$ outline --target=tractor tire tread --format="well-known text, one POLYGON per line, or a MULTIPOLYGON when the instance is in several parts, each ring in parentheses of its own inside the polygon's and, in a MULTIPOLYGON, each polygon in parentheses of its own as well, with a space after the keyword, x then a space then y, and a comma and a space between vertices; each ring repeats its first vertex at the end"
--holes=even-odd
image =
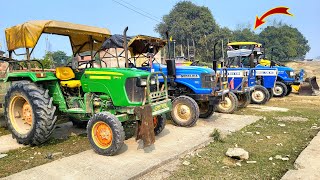
POLYGON ((236 95, 232 92, 229 92, 228 94, 228 98, 229 98, 232 104, 232 107, 227 110, 220 108, 220 104, 218 107, 217 105, 217 111, 221 113, 233 114, 237 109, 238 107, 238 99, 236 95))
POLYGON ((167 119, 163 118, 163 116, 159 115, 158 118, 157 126, 154 128, 154 132, 156 136, 160 134, 164 129, 166 124, 166 120, 167 119))
POLYGON ((171 114, 171 118, 174 124, 178 126, 185 127, 191 127, 195 125, 199 117, 200 113, 199 107, 196 101, 190 97, 189 96, 181 95, 173 100, 172 102, 173 110, 174 108, 174 104, 178 101, 184 101, 189 102, 192 107, 191 106, 191 110, 193 110, 192 118, 189 119, 191 120, 184 122, 182 122, 175 118, 173 113, 174 113, 172 109, 171 114))
POLYGON ((237 95, 238 99, 238 108, 243 108, 247 107, 250 103, 251 101, 250 94, 249 92, 247 93, 239 94, 237 95), (240 97, 238 96, 245 96, 242 98, 244 98, 243 102, 241 102, 239 101, 240 97))
POLYGON ((276 86, 279 85, 283 88, 283 90, 282 94, 278 95, 277 96, 274 92, 273 95, 275 97, 282 97, 286 96, 286 95, 288 92, 287 86, 282 82, 280 81, 276 81, 276 86))
POLYGON ((108 112, 101 112, 92 116, 89 121, 87 125, 87 134, 89 141, 95 152, 99 153, 98 154, 110 156, 114 155, 120 150, 124 143, 125 137, 125 132, 123 127, 121 123, 116 116, 108 112), (102 149, 96 146, 94 141, 92 137, 92 131, 91 133, 94 124, 99 121, 102 121, 108 124, 110 127, 112 131, 112 137, 113 137, 111 146, 106 149, 102 149))
POLYGON ((211 117, 214 113, 216 109, 216 106, 214 105, 209 105, 208 108, 207 112, 204 113, 200 113, 199 116, 200 118, 204 118, 205 119, 211 117))
POLYGON ((53 100, 49 95, 47 91, 33 83, 26 81, 21 81, 21 83, 16 83, 9 88, 8 92, 5 97, 5 118, 7 122, 9 131, 12 133, 13 138, 15 138, 19 144, 30 145, 32 146, 41 144, 48 140, 54 130, 57 119, 55 115, 56 107, 51 104, 53 100), (9 113, 8 107, 11 95, 14 92, 22 93, 25 97, 26 96, 29 101, 34 113, 34 123, 32 129, 28 135, 22 135, 17 132, 13 127, 10 120, 8 115, 9 113))
POLYGON ((264 93, 265 98, 261 101, 260 102, 256 101, 252 98, 252 94, 253 92, 250 93, 251 101, 252 104, 264 104, 270 100, 270 96, 271 97, 269 92, 268 89, 267 89, 263 86, 260 85, 256 85, 255 88, 254 92, 255 90, 259 90, 263 93, 264 93))

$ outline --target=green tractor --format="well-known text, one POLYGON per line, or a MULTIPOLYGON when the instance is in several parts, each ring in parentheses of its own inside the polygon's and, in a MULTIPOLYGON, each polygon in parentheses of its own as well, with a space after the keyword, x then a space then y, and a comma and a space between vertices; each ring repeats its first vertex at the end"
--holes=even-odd
POLYGON ((99 50, 103 42, 111 35, 107 29, 56 21, 31 21, 5 29, 9 58, 1 57, 0 60, 9 63, 3 82, 11 84, 5 96, 4 106, 6 125, 18 143, 29 145, 38 145, 47 141, 55 128, 58 114, 68 115, 74 123, 87 124, 87 132, 89 140, 93 148, 98 154, 107 155, 113 155, 117 153, 124 143, 125 138, 124 123, 132 123, 136 125, 137 139, 142 139, 145 147, 153 144, 155 140, 155 135, 159 134, 164 128, 166 119, 165 114, 171 111, 172 105, 168 96, 166 83, 160 86, 158 77, 164 75, 157 72, 150 73, 141 70, 126 68, 101 68, 102 61, 93 60, 99 54, 99 50), (61 35, 69 37, 74 57, 70 66, 58 67, 54 69, 44 69, 40 61, 29 59, 40 37, 44 33, 61 35), (12 60, 12 54, 19 48, 25 49, 27 60, 12 60), (92 60, 84 61, 79 61, 78 55, 89 52, 92 60), (87 68, 79 68, 85 66, 87 68))

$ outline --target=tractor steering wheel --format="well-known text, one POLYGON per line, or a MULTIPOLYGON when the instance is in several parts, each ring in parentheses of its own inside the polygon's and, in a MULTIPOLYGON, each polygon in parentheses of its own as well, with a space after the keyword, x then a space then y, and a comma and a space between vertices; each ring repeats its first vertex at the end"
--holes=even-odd
POLYGON ((86 68, 91 68, 93 67, 93 63, 92 62, 96 61, 94 60, 90 60, 88 61, 84 61, 86 62, 79 63, 79 67, 82 65, 86 65, 85 69, 86 68), (90 66, 88 67, 88 63, 90 66))
MULTIPOLYGON (((99 61, 102 62, 106 65, 104 66, 107 67, 107 63, 105 61, 101 60, 99 61)), ((99 67, 102 68, 102 67, 103 66, 99 67)))

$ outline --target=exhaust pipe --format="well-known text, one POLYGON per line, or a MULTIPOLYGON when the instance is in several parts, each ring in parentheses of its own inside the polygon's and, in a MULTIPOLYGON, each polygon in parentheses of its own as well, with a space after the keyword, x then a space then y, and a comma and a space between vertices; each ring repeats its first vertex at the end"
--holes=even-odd
POLYGON ((167 30, 166 32, 166 36, 168 44, 168 51, 169 55, 168 53, 169 58, 166 60, 167 70, 167 77, 169 80, 171 86, 174 87, 176 85, 174 81, 174 80, 176 77, 176 66, 175 59, 171 59, 170 46, 169 35, 167 30))
POLYGON ((213 69, 216 73, 217 68, 217 64, 216 53, 216 45, 218 44, 217 41, 214 45, 213 54, 213 69))
POLYGON ((124 29, 123 33, 124 41, 123 45, 125 53, 125 65, 127 69, 129 67, 128 56, 128 49, 127 38, 127 34, 126 34, 128 30, 128 26, 124 29))
POLYGON ((166 33, 166 37, 168 44, 168 59, 171 59, 171 55, 170 50, 171 49, 170 46, 169 35, 167 30, 166 33))

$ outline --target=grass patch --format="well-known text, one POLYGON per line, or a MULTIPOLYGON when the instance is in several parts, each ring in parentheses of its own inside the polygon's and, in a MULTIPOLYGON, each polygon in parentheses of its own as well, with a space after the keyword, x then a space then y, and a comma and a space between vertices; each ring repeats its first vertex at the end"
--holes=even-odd
POLYGON ((0 160, 0 178, 28 169, 47 163, 52 162, 52 161, 73 155, 91 149, 91 147, 87 138, 86 135, 81 135, 79 136, 73 136, 66 139, 59 139, 61 140, 53 139, 49 140, 48 142, 40 146, 32 147, 27 147, 10 151, 6 153, 8 156, 0 160))
POLYGON ((0 127, 0 136, 6 135, 11 133, 6 129, 2 127, 0 127))
MULTIPOLYGON (((320 126, 320 113, 317 107, 307 101, 301 101, 302 97, 291 97, 284 101, 272 100, 267 104, 268 106, 285 107, 291 109, 287 112, 278 112, 274 111, 264 112, 259 112, 250 108, 243 109, 236 114, 257 115, 266 117, 253 124, 246 127, 221 141, 216 141, 207 146, 199 153, 201 158, 197 157, 192 157, 188 160, 191 164, 188 166, 181 165, 177 171, 172 174, 171 179, 260 179, 280 179, 288 169, 293 169, 294 162, 301 152, 319 131, 311 128, 314 125, 320 126), (241 162, 241 166, 237 165, 235 161, 225 156, 226 149, 237 146, 248 151, 250 156, 249 161, 256 161, 256 164, 248 164, 244 161, 241 162), (294 122, 290 121, 280 122, 274 118, 282 116, 296 116, 308 118, 308 121, 294 122), (289 161, 278 160, 274 158, 277 154, 283 157, 289 157, 289 161), (279 126, 279 124, 285 124, 285 126, 279 126), (273 160, 268 159, 273 156, 273 160)), ((319 103, 319 101, 312 103, 319 103)))
POLYGON ((214 129, 214 130, 210 136, 212 137, 214 141, 223 142, 223 139, 221 133, 218 129, 214 129))

